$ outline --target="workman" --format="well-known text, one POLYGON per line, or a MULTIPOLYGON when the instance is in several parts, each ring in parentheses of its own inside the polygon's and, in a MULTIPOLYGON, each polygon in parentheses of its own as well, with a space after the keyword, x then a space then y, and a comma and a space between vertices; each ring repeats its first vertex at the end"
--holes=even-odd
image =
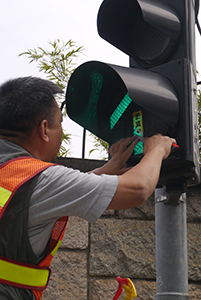
POLYGON ((131 168, 126 169, 126 163, 138 141, 137 137, 125 138, 112 145, 110 152, 111 158, 104 166, 89 173, 84 173, 59 165, 50 163, 56 159, 61 143, 62 133, 62 114, 55 100, 55 95, 62 92, 56 84, 43 79, 32 77, 23 77, 7 81, 0 86, 0 215, 0 300, 37 300, 41 299, 43 291, 47 285, 50 271, 49 266, 63 236, 68 216, 78 216, 90 222, 95 222, 106 209, 129 209, 143 204, 153 192, 157 184, 163 159, 167 158, 170 153, 172 143, 177 143, 174 139, 159 134, 144 140, 144 155, 139 164, 131 168))

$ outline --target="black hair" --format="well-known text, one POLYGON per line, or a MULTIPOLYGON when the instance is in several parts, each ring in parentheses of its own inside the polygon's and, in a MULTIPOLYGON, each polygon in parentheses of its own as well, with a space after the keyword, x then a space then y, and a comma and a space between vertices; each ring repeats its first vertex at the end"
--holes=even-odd
POLYGON ((36 125, 40 123, 44 118, 52 125, 56 109, 54 95, 58 93, 63 93, 59 86, 54 83, 50 81, 35 77, 21 77, 16 79, 10 80, 6 82, 0 86, 0 129, 24 132, 32 131, 36 125))

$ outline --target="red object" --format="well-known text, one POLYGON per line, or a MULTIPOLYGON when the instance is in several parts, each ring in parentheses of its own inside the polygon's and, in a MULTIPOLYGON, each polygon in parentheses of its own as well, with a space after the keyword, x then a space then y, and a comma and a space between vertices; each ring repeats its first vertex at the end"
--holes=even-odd
POLYGON ((174 143, 173 142, 172 146, 178 148, 179 148, 179 145, 178 145, 174 143))
POLYGON ((126 285, 128 285, 128 278, 122 278, 118 276, 119 277, 116 277, 117 282, 118 280, 119 285, 116 293, 113 299, 113 300, 117 300, 121 294, 123 290, 123 286, 126 285))

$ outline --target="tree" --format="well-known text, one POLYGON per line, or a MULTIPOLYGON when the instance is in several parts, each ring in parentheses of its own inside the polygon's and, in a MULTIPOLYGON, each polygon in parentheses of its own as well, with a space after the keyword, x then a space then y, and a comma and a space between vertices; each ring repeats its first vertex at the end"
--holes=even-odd
MULTIPOLYGON (((77 47, 75 43, 71 39, 66 43, 58 39, 53 42, 50 41, 49 44, 52 48, 50 50, 46 50, 41 47, 38 47, 33 49, 29 49, 25 52, 19 54, 19 56, 26 55, 30 61, 30 63, 37 62, 39 71, 44 73, 48 79, 60 86, 62 90, 66 90, 67 83, 71 75, 75 69, 75 65, 74 60, 78 55, 82 53, 84 49, 83 46, 77 47)), ((97 150, 107 153, 108 148, 108 144, 103 141, 97 137, 91 134, 94 140, 94 148, 89 152, 91 153, 97 150)), ((64 145, 61 145, 60 151, 58 155, 65 157, 70 153, 70 149, 66 149, 64 145)), ((70 134, 63 133, 62 143, 70 144, 70 134)), ((58 103, 61 104, 64 100, 65 94, 60 94, 57 98, 58 103)), ((66 116, 66 113, 63 114, 66 116)))
POLYGON ((104 155, 102 159, 103 160, 107 160, 108 158, 109 144, 103 140, 94 135, 95 134, 90 134, 90 137, 91 135, 94 141, 94 148, 90 150, 89 154, 90 154, 97 150, 104 155))
MULTIPOLYGON (((75 69, 75 64, 72 60, 77 57, 78 54, 82 52, 83 47, 77 47, 75 43, 71 40, 65 43, 59 39, 58 39, 53 42, 50 41, 49 44, 52 48, 50 50, 46 50, 41 47, 38 47, 33 49, 29 49, 25 52, 18 55, 20 56, 25 55, 29 57, 30 63, 37 62, 39 71, 45 73, 46 77, 50 80, 57 84, 62 90, 65 90, 68 81, 71 75, 75 69)), ((60 156, 65 157, 70 153, 70 149, 66 149, 64 145, 61 145, 60 150, 58 154, 60 156)), ((71 140, 70 136, 72 135, 63 132, 62 140, 63 144, 69 145, 71 140)), ((64 94, 59 94, 56 99, 59 105, 64 101, 64 94)), ((63 114, 66 115, 66 113, 63 114)))

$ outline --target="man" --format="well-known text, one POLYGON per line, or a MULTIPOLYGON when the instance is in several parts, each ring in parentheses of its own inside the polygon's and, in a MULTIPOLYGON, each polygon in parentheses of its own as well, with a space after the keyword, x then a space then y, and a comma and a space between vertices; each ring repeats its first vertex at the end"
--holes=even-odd
POLYGON ((111 146, 111 160, 102 167, 86 174, 78 171, 49 163, 56 158, 61 143, 62 129, 62 117, 61 112, 54 98, 55 94, 62 92, 59 87, 51 82, 37 78, 25 77, 9 81, 0 87, 0 211, 1 215, 0 228, 0 300, 7 300, 27 299, 28 300, 41 299, 43 291, 47 284, 49 275, 49 266, 64 233, 67 220, 67 216, 78 216, 94 223, 102 214, 105 209, 126 209, 138 206, 144 203, 153 192, 157 184, 162 161, 169 155, 172 143, 177 142, 173 139, 159 135, 144 140, 144 156, 137 166, 127 169, 126 163, 138 141, 136 137, 123 139, 111 146))

